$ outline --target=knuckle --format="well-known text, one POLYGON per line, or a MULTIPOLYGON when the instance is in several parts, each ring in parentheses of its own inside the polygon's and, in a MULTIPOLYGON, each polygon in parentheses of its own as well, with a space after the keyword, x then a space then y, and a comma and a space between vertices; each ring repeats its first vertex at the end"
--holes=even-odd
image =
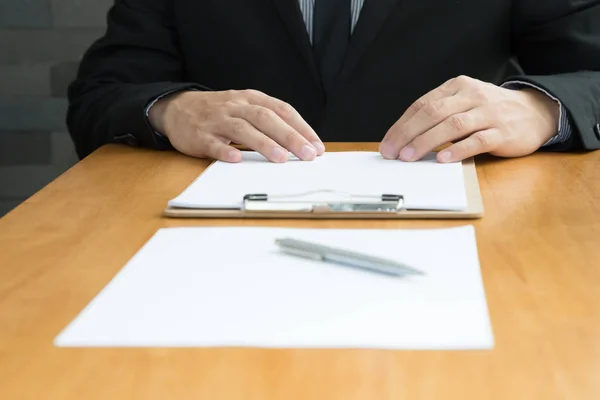
POLYGON ((420 111, 422 109, 427 106, 428 102, 426 100, 422 99, 417 99, 411 106, 411 111, 416 112, 420 111))
POLYGON ((466 86, 470 85, 473 81, 473 79, 465 75, 461 75, 457 77, 456 76, 455 81, 458 85, 463 87, 466 86))
POLYGON ((484 132, 480 131, 475 133, 471 136, 472 138, 475 142, 477 147, 481 148, 482 149, 489 149, 491 144, 489 138, 484 132))
POLYGON ((441 87, 447 89, 455 85, 456 83, 456 78, 453 78, 449 79, 442 84, 441 87))
POLYGON ((231 90, 227 90, 223 93, 225 93, 225 97, 231 99, 238 98, 240 93, 239 91, 230 89, 231 90))
POLYGON ((301 143, 295 132, 290 130, 286 130, 281 133, 281 140, 280 144, 286 147, 286 148, 290 148, 296 146, 300 147, 301 143))
POLYGON ((255 146, 255 150, 260 152, 264 154, 266 158, 270 158, 272 155, 272 149, 277 146, 277 143, 275 142, 267 136, 265 135, 264 135, 257 138, 256 139, 254 146, 255 146))
POLYGON ((238 107, 242 104, 237 100, 230 99, 225 102, 224 105, 226 109, 233 109, 238 107))
POLYGON ((237 136, 241 135, 245 132, 246 128, 246 122, 240 119, 234 119, 231 123, 231 132, 237 136))
POLYGON ((268 109, 261 107, 256 110, 256 114, 257 123, 261 125, 267 124, 268 123, 272 120, 273 116, 273 112, 268 109))
POLYGON ((438 102, 429 102, 425 104, 424 104, 421 109, 424 114, 429 117, 433 119, 437 119, 441 117, 442 111, 442 105, 438 102))
POLYGON ((464 117, 457 115, 453 115, 446 120, 446 124, 449 128, 451 130, 457 132, 463 132, 466 126, 466 123, 464 117))
POLYGON ((283 102, 277 106, 277 113, 282 116, 284 117, 288 117, 292 116, 295 112, 295 111, 294 107, 289 104, 290 103, 283 102))
POLYGON ((263 96, 263 93, 257 90, 253 89, 246 89, 242 91, 242 92, 245 97, 250 99, 257 98, 263 96))
POLYGON ((477 103, 482 104, 487 104, 489 100, 488 94, 480 87, 479 87, 474 90, 473 91, 471 95, 472 97, 477 103))

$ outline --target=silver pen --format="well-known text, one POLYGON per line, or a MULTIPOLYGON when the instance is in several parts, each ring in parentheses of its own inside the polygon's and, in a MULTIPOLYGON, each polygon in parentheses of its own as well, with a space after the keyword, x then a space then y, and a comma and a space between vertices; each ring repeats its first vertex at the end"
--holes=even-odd
POLYGON ((281 250, 289 254, 326 262, 330 262, 358 268, 380 273, 397 276, 420 275, 426 275, 423 271, 418 270, 401 263, 391 260, 372 256, 355 252, 291 238, 282 238, 275 241, 281 250))

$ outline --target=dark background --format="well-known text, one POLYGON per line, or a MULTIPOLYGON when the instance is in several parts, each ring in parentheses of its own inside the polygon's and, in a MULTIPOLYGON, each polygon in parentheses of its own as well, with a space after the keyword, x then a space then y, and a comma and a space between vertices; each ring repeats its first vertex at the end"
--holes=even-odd
POLYGON ((65 125, 66 101, 66 88, 75 75, 78 62, 88 46, 104 32, 107 11, 114 0, 0 0, 0 217, 50 182, 78 161, 65 125))

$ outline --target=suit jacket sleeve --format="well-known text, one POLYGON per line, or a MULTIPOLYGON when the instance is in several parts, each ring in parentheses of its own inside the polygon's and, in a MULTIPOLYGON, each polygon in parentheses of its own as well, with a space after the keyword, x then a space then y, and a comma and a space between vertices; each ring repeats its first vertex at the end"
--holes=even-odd
POLYGON ((172 2, 167 0, 117 0, 109 12, 106 34, 92 45, 83 57, 76 80, 69 87, 69 108, 67 116, 67 124, 79 155, 83 158, 104 144, 122 141, 147 147, 164 148, 164 144, 149 125, 145 113, 146 106, 153 100, 165 93, 188 89, 209 90, 201 85, 183 82, 183 73, 177 38, 173 25, 172 2))
POLYGON ((573 123, 574 133, 567 142, 551 146, 556 150, 583 149, 591 150, 600 148, 600 80, 600 0, 519 0, 514 2, 513 29, 513 50, 526 75, 509 78, 531 83, 544 89, 560 100, 568 112, 573 123))

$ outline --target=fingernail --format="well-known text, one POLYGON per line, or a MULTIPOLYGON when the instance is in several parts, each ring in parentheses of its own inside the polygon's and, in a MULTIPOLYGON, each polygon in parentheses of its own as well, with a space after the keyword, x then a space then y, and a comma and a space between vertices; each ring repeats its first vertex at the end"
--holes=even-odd
POLYGON ((314 147, 316 150, 318 155, 322 155, 325 151, 325 147, 323 143, 318 141, 315 141, 311 143, 314 147))
POLYGON ((440 153, 438 157, 441 162, 448 162, 451 158, 451 153, 448 151, 444 151, 440 153))
POLYGON ((401 159, 405 161, 410 161, 414 155, 415 152, 413 147, 412 146, 408 146, 403 149, 402 150, 400 154, 401 159))
POLYGON ((238 150, 232 149, 227 152, 228 160, 230 162, 237 162, 241 160, 241 152, 238 150))
POLYGON ((389 159, 395 159, 397 158, 397 154, 394 147, 392 143, 386 143, 382 142, 380 145, 380 152, 384 158, 389 159))
POLYGON ((313 146, 309 145, 304 145, 301 150, 301 156, 303 160, 311 160, 315 158, 317 154, 316 150, 313 146))
POLYGON ((277 147, 272 150, 272 157, 274 161, 282 162, 283 160, 284 162, 288 155, 288 152, 281 148, 277 147))

